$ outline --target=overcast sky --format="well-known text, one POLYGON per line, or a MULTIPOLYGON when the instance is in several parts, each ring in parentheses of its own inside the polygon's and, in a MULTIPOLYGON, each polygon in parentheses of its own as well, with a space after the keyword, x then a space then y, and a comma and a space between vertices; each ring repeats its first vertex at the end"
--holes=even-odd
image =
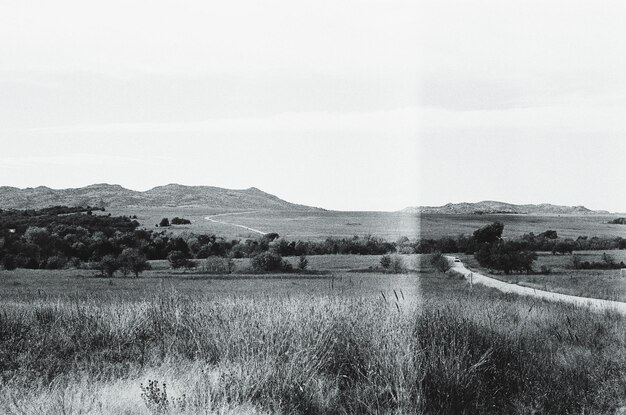
POLYGON ((0 156, 0 184, 18 186, 78 187, 96 182, 116 183, 139 191, 173 182, 185 184, 243 188, 254 186, 293 202, 338 209, 396 210, 417 203, 418 153, 416 105, 418 101, 417 7, 413 1, 170 1, 120 1, 92 2, 62 1, 0 2, 0 138, 3 144, 0 156))
POLYGON ((305 1, 121 1, 95 2, 59 1, 0 2, 0 185, 65 188, 106 181, 141 191, 170 182, 238 188, 257 187, 291 201, 334 209, 365 210, 396 210, 405 206, 491 199, 521 203, 550 202, 626 212, 626 192, 622 192, 626 151, 626 33, 621 2, 559 1, 417 1, 413 0, 305 1))
POLYGON ((626 212, 626 44, 626 6, 620 1, 438 1, 423 3, 420 23, 422 86, 419 103, 420 123, 420 198, 422 203, 438 205, 449 202, 496 200, 518 203, 546 202, 626 212))

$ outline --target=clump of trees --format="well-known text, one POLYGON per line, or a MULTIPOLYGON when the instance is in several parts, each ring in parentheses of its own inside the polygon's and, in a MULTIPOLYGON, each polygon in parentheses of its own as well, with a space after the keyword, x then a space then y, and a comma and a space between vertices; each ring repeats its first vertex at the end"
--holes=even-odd
POLYGON ((177 251, 172 251, 168 254, 167 259, 170 264, 171 268, 176 269, 184 268, 186 270, 192 269, 197 267, 197 263, 189 258, 184 252, 175 250, 177 251))
POLYGON ((586 270, 593 269, 607 270, 616 269, 626 268, 626 264, 622 261, 618 263, 613 256, 603 253, 602 257, 602 261, 584 261, 577 255, 572 256, 572 265, 574 269, 586 270))
POLYGON ((528 250, 526 246, 515 241, 504 241, 501 237, 504 227, 499 221, 494 223, 483 227, 474 232, 474 237, 477 248, 474 256, 482 266, 488 267, 492 269, 502 271, 506 274, 513 272, 525 272, 529 273, 533 272, 533 262, 537 259, 537 255, 534 251, 528 250))
POLYGON ((111 255, 106 255, 97 262, 96 266, 103 276, 113 277, 119 270, 125 278, 130 274, 133 274, 137 279, 142 272, 152 269, 151 265, 147 262, 147 258, 139 250, 132 248, 126 248, 119 256, 111 255))
POLYGON ((160 227, 169 227, 170 225, 169 219, 167 218, 162 218, 159 224, 157 225, 160 227))
POLYGON ((269 251, 267 252, 263 252, 252 257, 251 263, 252 269, 256 272, 277 272, 279 271, 288 272, 292 271, 293 267, 288 261, 284 260, 280 254, 273 252, 269 251))
POLYGON ((621 217, 612 220, 607 223, 611 224, 615 224, 626 225, 626 217, 621 217))
POLYGON ((171 224, 174 225, 182 225, 191 224, 191 221, 187 219, 183 218, 175 217, 171 220, 171 224))
POLYGON ((402 273, 406 271, 405 263, 402 257, 397 254, 392 255, 383 255, 380 260, 381 265, 387 272, 394 273, 402 273))

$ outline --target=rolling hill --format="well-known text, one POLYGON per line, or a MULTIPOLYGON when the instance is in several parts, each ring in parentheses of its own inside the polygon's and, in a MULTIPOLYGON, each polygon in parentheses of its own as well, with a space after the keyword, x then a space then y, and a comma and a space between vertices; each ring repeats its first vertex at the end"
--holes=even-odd
POLYGON ((476 215, 483 214, 520 214, 543 215, 605 215, 610 213, 608 211, 598 210, 591 210, 583 206, 565 206, 549 204, 531 204, 519 205, 495 201, 483 201, 475 203, 449 203, 445 205, 437 207, 428 206, 410 207, 403 209, 402 212, 430 214, 476 215))
POLYGON ((85 187, 65 189, 52 189, 44 186, 23 189, 12 187, 0 187, 0 209, 16 209, 41 208, 58 205, 77 206, 108 207, 205 207, 235 210, 243 209, 298 210, 316 210, 317 208, 291 203, 253 187, 247 189, 237 190, 206 186, 187 186, 176 184, 171 184, 156 187, 146 191, 134 191, 118 185, 102 184, 96 184, 85 187))

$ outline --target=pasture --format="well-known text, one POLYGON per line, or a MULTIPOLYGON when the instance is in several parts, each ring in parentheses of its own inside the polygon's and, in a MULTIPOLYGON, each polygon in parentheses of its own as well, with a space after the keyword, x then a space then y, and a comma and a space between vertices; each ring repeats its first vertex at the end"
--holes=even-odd
MULTIPOLYGON (((416 214, 393 212, 354 212, 320 211, 292 212, 273 211, 235 212, 231 215, 219 216, 220 221, 242 225, 266 232, 276 232, 282 237, 292 240, 323 240, 328 237, 350 237, 370 234, 393 242, 404 235, 412 239, 419 237, 426 238, 456 237, 461 234, 470 235, 478 228, 496 221, 502 222, 505 226, 503 237, 508 238, 518 237, 530 232, 538 234, 547 230, 556 230, 560 237, 574 239, 579 236, 618 237, 626 237, 626 226, 606 223, 615 216, 583 215, 542 216, 536 215, 470 215, 416 214)), ((191 219, 191 225, 178 225, 167 228, 168 233, 180 234, 186 232, 215 234, 229 239, 256 238, 259 234, 234 226, 205 220, 206 216, 228 212, 196 207, 160 207, 158 208, 111 208, 104 214, 136 216, 139 223, 147 229, 160 230, 154 226, 164 217, 171 219, 176 216, 191 219)))
MULTIPOLYGON (((419 232, 419 217, 415 214, 386 212, 354 212, 320 211, 287 212, 283 211, 258 211, 256 212, 233 212, 233 215, 221 216, 218 220, 246 226, 266 232, 276 232, 282 237, 292 240, 323 240, 329 237, 351 237, 355 235, 363 236, 368 234, 394 241, 403 236, 415 239, 419 232)), ((226 212, 200 208, 112 208, 105 213, 111 212, 113 216, 120 215, 136 215, 140 224, 148 229, 160 230, 154 226, 164 217, 172 218, 176 216, 190 219, 193 224, 172 226, 166 229, 176 234, 184 232, 210 233, 230 239, 246 238, 251 237, 255 238, 259 235, 238 227, 208 221, 204 219, 208 215, 226 213, 226 212)))

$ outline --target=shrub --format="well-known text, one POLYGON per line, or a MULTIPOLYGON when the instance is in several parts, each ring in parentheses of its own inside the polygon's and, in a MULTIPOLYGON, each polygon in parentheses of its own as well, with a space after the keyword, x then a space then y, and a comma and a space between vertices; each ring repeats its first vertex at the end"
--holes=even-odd
POLYGON ((159 226, 162 227, 169 227, 170 225, 169 219, 168 218, 164 218, 160 221, 159 226))
POLYGON ((398 273, 402 273, 406 271, 405 264, 403 259, 400 255, 396 254, 392 256, 391 261, 390 267, 391 272, 398 274, 398 273))
POLYGON ((444 273, 450 270, 451 267, 449 261, 442 253, 438 252, 436 253, 431 255, 430 258, 430 264, 438 271, 444 273))
POLYGON ((308 264, 308 260, 305 255, 301 255, 299 258, 297 265, 298 269, 302 271, 303 271, 307 268, 308 264))
POLYGON ((58 269, 62 269, 66 267, 68 260, 67 258, 61 255, 57 255, 49 257, 48 258, 46 262, 46 269, 54 270, 58 269))
POLYGON ((257 272, 285 271, 290 271, 292 267, 287 261, 283 260, 282 256, 276 253, 267 251, 269 252, 263 252, 254 256, 251 262, 253 270, 257 272))
POLYGON ((208 273, 215 274, 219 274, 232 273, 234 269, 234 261, 230 258, 212 257, 208 257, 202 265, 203 271, 208 273))
POLYGON ((383 255, 380 260, 380 262, 381 266, 385 269, 389 269, 390 266, 392 261, 390 256, 388 255, 383 255))

